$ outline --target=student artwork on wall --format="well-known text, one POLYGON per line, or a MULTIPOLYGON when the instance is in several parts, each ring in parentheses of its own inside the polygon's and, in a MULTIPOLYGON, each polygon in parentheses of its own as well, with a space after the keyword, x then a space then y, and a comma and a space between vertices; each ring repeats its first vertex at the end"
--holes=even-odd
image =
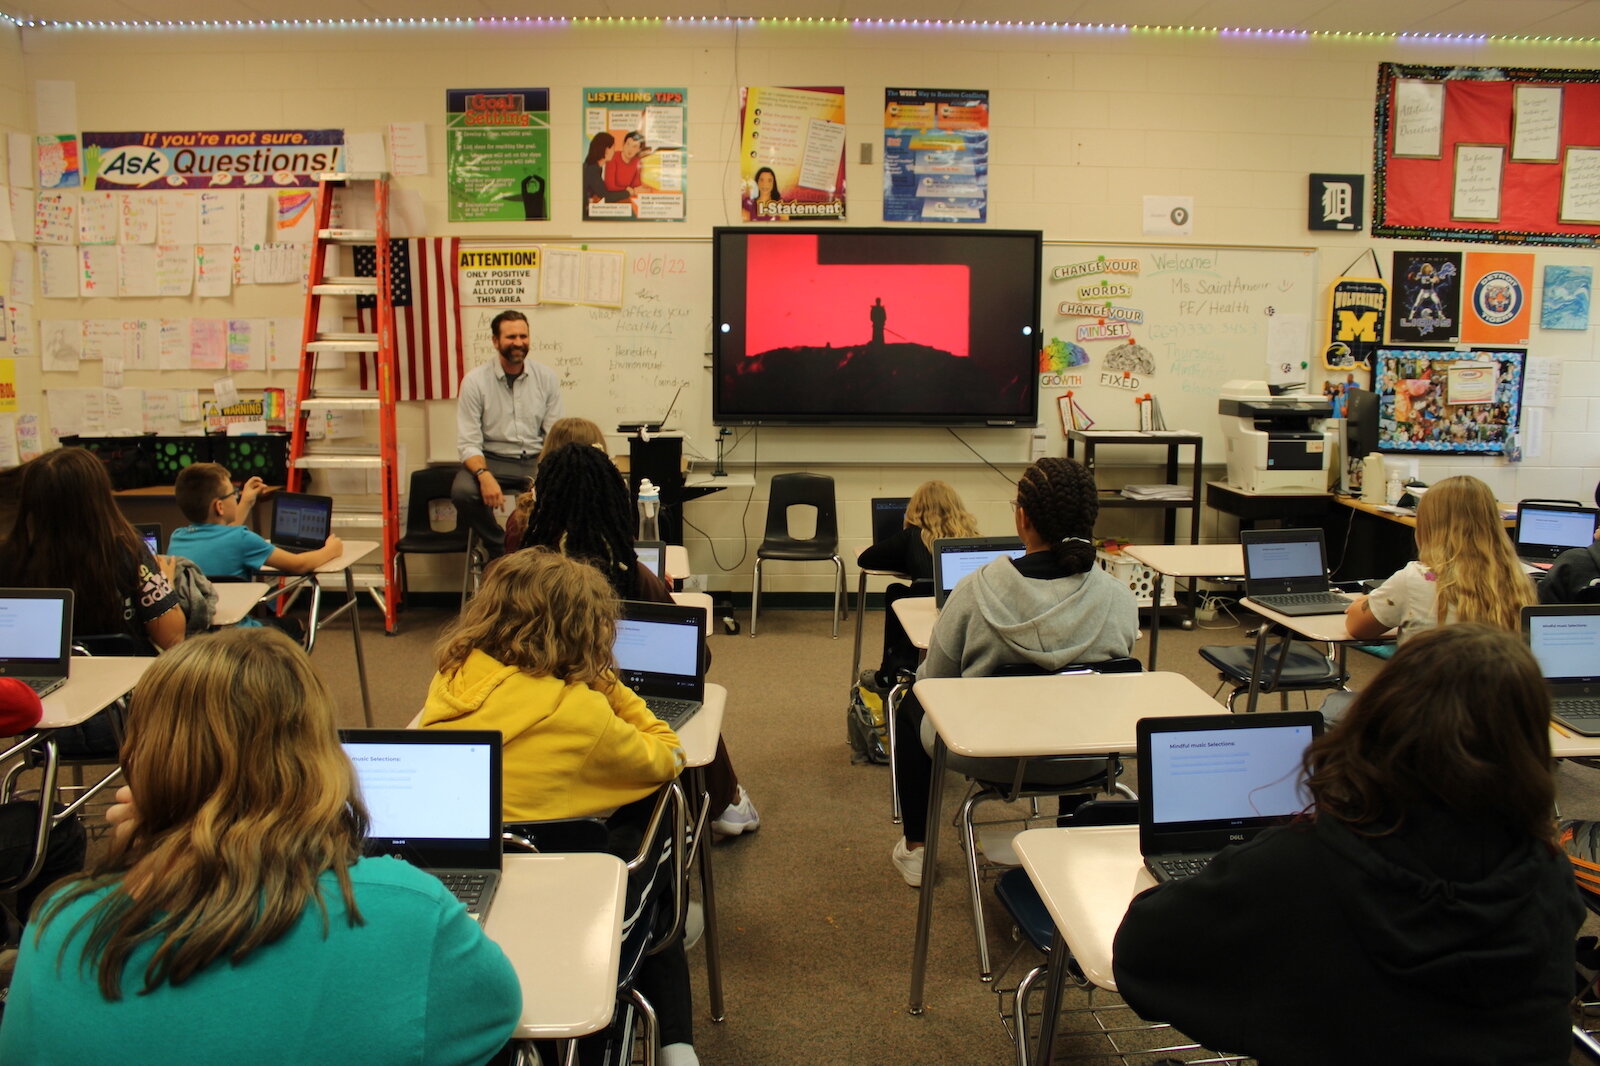
POLYGON ((1389 339, 1395 343, 1450 344, 1460 335, 1461 271, 1461 253, 1394 252, 1392 276, 1399 291, 1395 311, 1390 320, 1389 339))
POLYGON ((686 133, 687 94, 684 88, 587 88, 583 90, 584 115, 583 136, 582 197, 583 219, 630 219, 683 222, 686 216, 686 133))
POLYGON ((885 89, 883 216, 887 222, 985 222, 988 178, 989 93, 979 90, 902 89, 885 89))
POLYGON ((1514 445, 1515 430, 1518 426, 1526 351, 1522 349, 1487 349, 1452 351, 1384 347, 1377 354, 1374 372, 1374 388, 1379 400, 1379 450, 1387 452, 1502 454, 1514 445))
POLYGON ((1600 103, 1600 70, 1573 70, 1422 66, 1389 63, 1380 66, 1375 146, 1373 236, 1535 244, 1592 245, 1600 235, 1600 103))
POLYGON ((1563 330, 1586 330, 1589 326, 1593 268, 1589 266, 1553 265, 1544 267, 1540 327, 1544 329, 1563 330))
POLYGON ((1528 253, 1475 252, 1466 254, 1461 338, 1464 343, 1500 345, 1526 345, 1530 334, 1534 256, 1528 253))
POLYGON ((446 138, 448 218, 453 223, 549 220, 550 133, 549 90, 541 88, 453 89, 446 91, 446 138))
POLYGON ((746 87, 741 89, 741 129, 740 148, 741 216, 744 221, 804 221, 846 218, 845 157, 845 90, 841 87, 806 88, 746 87))
POLYGON ((78 188, 81 182, 81 176, 78 139, 74 134, 38 135, 36 142, 38 188, 42 190, 78 188))

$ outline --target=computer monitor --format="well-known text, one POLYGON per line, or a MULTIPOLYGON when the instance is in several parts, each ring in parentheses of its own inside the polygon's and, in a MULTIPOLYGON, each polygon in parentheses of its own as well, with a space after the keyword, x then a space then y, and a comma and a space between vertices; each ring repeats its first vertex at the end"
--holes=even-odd
POLYGON ((1356 388, 1347 390, 1344 401, 1346 424, 1347 458, 1362 458, 1378 449, 1379 409, 1378 395, 1370 391, 1356 388))

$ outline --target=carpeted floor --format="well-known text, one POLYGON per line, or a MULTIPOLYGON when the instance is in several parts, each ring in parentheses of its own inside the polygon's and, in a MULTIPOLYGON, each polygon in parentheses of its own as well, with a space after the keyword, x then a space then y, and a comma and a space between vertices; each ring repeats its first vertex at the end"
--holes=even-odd
MULTIPOLYGON (((724 733, 736 767, 762 815, 760 832, 716 845, 714 858, 721 918, 727 1021, 713 1025, 706 1014, 703 966, 691 956, 698 1005, 696 1044, 706 1066, 821 1063, 834 1064, 1010 1063, 1015 1053, 997 1018, 994 993, 979 981, 959 848, 946 825, 924 1015, 912 1018, 906 1011, 916 897, 889 864, 888 853, 900 833, 890 822, 888 768, 851 764, 844 726, 852 650, 850 620, 832 640, 826 612, 764 610, 759 637, 714 635, 711 679, 730 690, 724 733)), ((451 612, 436 608, 403 613, 399 635, 383 637, 377 613, 369 608, 362 614, 376 725, 401 727, 419 710, 432 672, 430 646, 451 612)), ((1186 631, 1171 624, 1162 630, 1160 668, 1184 673, 1210 693, 1217 681, 1195 653, 1200 644, 1244 642, 1243 628, 1186 631)), ((360 725, 360 701, 347 632, 331 627, 319 640, 314 660, 341 700, 344 724, 360 725)), ((1600 771, 1563 763, 1559 783, 1564 816, 1600 816, 1600 771)), ((867 614, 864 658, 872 664, 880 647, 882 613, 867 614)), ((997 962, 1009 952, 1009 925, 995 916, 989 928, 997 962)), ((1356 685, 1376 671, 1377 661, 1352 654, 1356 685)), ((951 777, 946 809, 952 809, 961 783, 951 777)), ((1073 1050, 1098 1050, 1086 1039, 1073 1050)))

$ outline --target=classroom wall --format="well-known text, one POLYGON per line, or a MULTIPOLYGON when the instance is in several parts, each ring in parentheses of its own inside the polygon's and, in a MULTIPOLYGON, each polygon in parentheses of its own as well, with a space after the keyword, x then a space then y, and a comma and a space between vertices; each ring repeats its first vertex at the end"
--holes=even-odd
MULTIPOLYGON (((991 92, 990 227, 1041 228, 1048 239, 1139 243, 1141 196, 1166 193, 1196 198, 1194 244, 1318 247, 1318 332, 1328 283, 1370 246, 1387 274, 1392 250, 1414 245, 1306 230, 1306 185, 1309 172, 1371 173, 1374 90, 1380 61, 1571 68, 1600 65, 1600 48, 1593 45, 1241 38, 1179 32, 863 29, 837 27, 568 25, 551 27, 222 31, 0 30, 0 126, 31 129, 32 101, 22 97, 36 78, 75 81, 80 128, 98 130, 341 126, 353 132, 382 130, 391 121, 427 122, 431 175, 398 180, 397 188, 421 200, 427 234, 515 238, 706 237, 713 226, 736 223, 738 86, 843 84, 849 92, 849 223, 881 224, 881 166, 857 163, 863 143, 881 160, 884 86, 986 88, 991 92), (581 223, 576 185, 581 153, 579 90, 587 85, 686 85, 689 92, 689 220, 683 224, 581 223), (445 88, 545 85, 552 89, 555 219, 548 223, 476 225, 445 222, 443 116, 445 88)), ((813 443, 832 459, 810 466, 837 478, 846 553, 867 542, 867 498, 908 493, 920 479, 937 476, 955 483, 988 532, 1009 532, 1013 478, 1029 449, 1017 430, 961 430, 962 438, 1001 470, 966 454, 928 466, 924 454, 953 455, 944 430, 897 431, 842 461, 832 443, 859 430, 741 429, 728 458, 737 474, 756 462, 758 489, 726 491, 690 505, 688 544, 695 572, 711 575, 711 588, 747 589, 769 475, 800 466, 759 464, 760 448, 789 457, 813 443)), ((1420 459, 1422 478, 1472 472, 1502 496, 1589 496, 1600 466, 1600 368, 1592 330, 1560 335, 1534 329, 1531 352, 1563 360, 1562 399, 1520 466, 1497 459, 1420 459)), ((452 452, 449 411, 405 404, 400 427, 411 464, 452 452)), ((40 387, 99 384, 98 368, 40 377, 36 365, 18 367, 24 411, 40 404, 40 387)), ((239 315, 299 314, 300 297, 281 287, 239 290, 239 315)), ((828 568, 772 565, 767 589, 823 591, 828 568)), ((1159 535, 1155 515, 1107 511, 1099 531, 1140 540, 1159 535)), ((127 300, 53 301, 40 317, 112 317, 127 300)), ((140 300, 137 314, 222 314, 188 301, 140 300)), ((458 577, 449 566, 412 568, 414 584, 448 590, 458 577)), ((1534 249, 1538 263, 1594 264, 1593 250, 1534 249)), ((292 383, 292 374, 238 375, 241 387, 292 383)), ((1207 513, 1205 537, 1232 538, 1232 520, 1207 513)), ((715 440, 690 437, 690 455, 714 456, 715 440)), ((1040 418, 1055 424, 1055 390, 1045 389, 1040 418)), ((1154 481, 1151 470, 1129 466, 1126 480, 1154 481)), ((612 412, 570 410, 607 424, 612 412)), ((210 387, 198 371, 190 386, 210 387)))

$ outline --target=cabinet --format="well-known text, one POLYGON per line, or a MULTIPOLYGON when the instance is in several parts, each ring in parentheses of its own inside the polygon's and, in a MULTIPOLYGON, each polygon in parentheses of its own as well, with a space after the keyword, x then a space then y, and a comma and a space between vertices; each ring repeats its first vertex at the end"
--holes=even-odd
POLYGON ((1188 499, 1130 499, 1120 494, 1120 487, 1099 489, 1099 506, 1103 508, 1164 509, 1164 544, 1176 543, 1178 513, 1186 510, 1189 514, 1189 544, 1198 544, 1200 539, 1200 515, 1202 476, 1202 438, 1199 434, 1169 431, 1099 430, 1070 430, 1067 440, 1067 457, 1080 460, 1092 475, 1097 475, 1096 450, 1098 446, 1164 447, 1166 451, 1165 483, 1180 486, 1180 449, 1191 448, 1188 499))

